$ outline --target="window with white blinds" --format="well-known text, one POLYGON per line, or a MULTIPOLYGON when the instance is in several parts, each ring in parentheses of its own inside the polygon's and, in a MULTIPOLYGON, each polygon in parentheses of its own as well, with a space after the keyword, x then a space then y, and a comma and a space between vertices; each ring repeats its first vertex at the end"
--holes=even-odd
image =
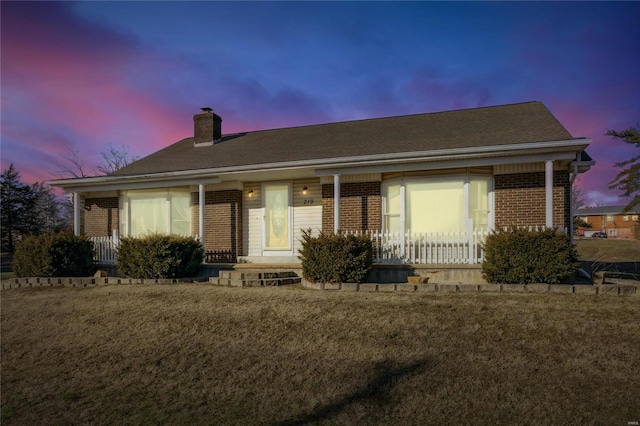
POLYGON ((474 230, 487 229, 490 225, 490 203, 491 177, 485 176, 449 176, 445 177, 416 177, 382 182, 384 222, 385 230, 391 232, 404 232, 408 231, 420 233, 463 232, 467 230, 467 226, 470 220, 474 230))
POLYGON ((122 191, 120 198, 120 233, 124 236, 141 236, 155 233, 185 235, 191 235, 191 216, 190 212, 191 196, 188 189, 177 189, 173 188, 158 190, 138 190, 122 191))

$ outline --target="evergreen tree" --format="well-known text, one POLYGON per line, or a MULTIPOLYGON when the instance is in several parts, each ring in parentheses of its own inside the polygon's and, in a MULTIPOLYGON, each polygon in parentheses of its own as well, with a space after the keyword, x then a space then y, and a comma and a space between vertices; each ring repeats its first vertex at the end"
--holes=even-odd
MULTIPOLYGON (((635 207, 640 205, 640 154, 627 160, 613 164, 617 167, 622 169, 610 183, 609 188, 623 191, 623 196, 632 198, 622 211, 627 212, 635 207)), ((640 126, 636 126, 620 132, 609 130, 606 135, 620 139, 624 142, 640 148, 640 126)))
POLYGON ((1 242, 3 251, 13 252, 16 238, 23 236, 42 233, 48 231, 56 232, 71 226, 71 220, 68 200, 61 201, 52 191, 50 187, 38 182, 30 186, 21 182, 19 174, 12 164, 1 174, 1 192, 0 196, 1 216, 1 242))
POLYGON ((10 167, 1 174, 0 179, 0 202, 1 238, 2 250, 6 250, 10 252, 14 252, 14 239, 17 235, 30 233, 30 229, 33 225, 33 221, 30 217, 31 210, 35 202, 35 196, 30 186, 23 183, 20 180, 19 172, 15 170, 14 165, 10 163, 10 167))

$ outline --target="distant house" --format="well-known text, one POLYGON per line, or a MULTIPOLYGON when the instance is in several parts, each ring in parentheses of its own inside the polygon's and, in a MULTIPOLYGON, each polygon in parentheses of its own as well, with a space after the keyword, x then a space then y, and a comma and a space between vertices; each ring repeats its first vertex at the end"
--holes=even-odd
POLYGON ((636 208, 623 214, 623 206, 605 206, 603 207, 596 207, 579 209, 574 212, 575 216, 580 218, 592 226, 589 228, 583 228, 578 230, 579 234, 584 236, 589 237, 595 232, 605 232, 608 238, 636 238, 640 239, 640 229, 638 235, 634 235, 633 231, 634 227, 640 227, 640 209, 636 208))
POLYGON ((592 140, 573 137, 540 101, 516 104, 228 134, 222 133, 222 118, 207 107, 193 117, 195 133, 108 176, 58 180, 50 182, 75 196, 75 231, 92 237, 135 236, 156 232, 199 236, 205 247, 209 262, 249 262, 256 263, 297 262, 301 230, 367 232, 376 240, 377 261, 429 264, 482 262, 481 242, 489 229, 512 225, 569 228, 571 220, 570 201, 571 180, 595 164, 584 150, 592 140))

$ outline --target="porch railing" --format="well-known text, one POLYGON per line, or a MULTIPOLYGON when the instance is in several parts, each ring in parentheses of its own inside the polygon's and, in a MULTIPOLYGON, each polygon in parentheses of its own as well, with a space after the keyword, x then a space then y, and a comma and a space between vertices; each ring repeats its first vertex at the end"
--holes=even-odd
MULTIPOLYGON (((372 230, 370 231, 345 231, 346 234, 360 235, 364 234, 369 235, 373 242, 374 252, 374 261, 378 263, 394 263, 439 264, 473 264, 482 263, 485 256, 483 244, 490 231, 484 230, 478 230, 471 232, 427 233, 406 232, 404 234, 372 230)), ((120 241, 116 233, 109 237, 89 237, 94 245, 95 254, 94 259, 97 263, 108 264, 116 264, 116 251, 120 241)), ((527 227, 537 230, 544 227, 527 227)), ((566 228, 558 231, 566 233, 566 228)))
MULTIPOLYGON (((396 233, 377 231, 347 231, 344 233, 357 235, 366 234, 372 239, 374 248, 374 260, 378 263, 410 263, 433 264, 457 264, 482 263, 484 256, 484 251, 481 244, 488 233, 484 231, 473 232, 470 236, 463 232, 453 233, 416 233, 408 232, 403 235, 396 233)), ((89 237, 94 246, 94 261, 101 264, 116 264, 116 253, 120 240, 117 235, 106 237, 89 237)))
POLYGON ((117 235, 106 237, 92 237, 88 238, 92 241, 94 248, 94 262, 102 264, 116 264, 116 251, 120 241, 117 235))
MULTIPOLYGON (((101 264, 117 264, 116 252, 120 242, 120 239, 116 231, 112 236, 93 237, 89 237, 90 241, 92 241, 94 248, 94 262, 101 264)), ((197 235, 193 238, 200 239, 197 235)))
POLYGON ((344 231, 348 234, 360 235, 365 234, 369 236, 373 242, 374 250, 374 261, 378 263, 406 263, 429 264, 472 264, 481 263, 484 258, 484 250, 482 244, 489 233, 485 229, 471 232, 425 233, 407 232, 403 234, 372 230, 374 231, 344 231))

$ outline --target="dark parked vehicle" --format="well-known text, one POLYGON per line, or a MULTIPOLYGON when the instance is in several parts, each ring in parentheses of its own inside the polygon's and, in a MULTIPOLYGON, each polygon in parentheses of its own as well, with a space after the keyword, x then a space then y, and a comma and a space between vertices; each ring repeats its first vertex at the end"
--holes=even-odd
POLYGON ((596 232, 592 234, 592 237, 597 238, 607 238, 607 234, 604 232, 596 232))

